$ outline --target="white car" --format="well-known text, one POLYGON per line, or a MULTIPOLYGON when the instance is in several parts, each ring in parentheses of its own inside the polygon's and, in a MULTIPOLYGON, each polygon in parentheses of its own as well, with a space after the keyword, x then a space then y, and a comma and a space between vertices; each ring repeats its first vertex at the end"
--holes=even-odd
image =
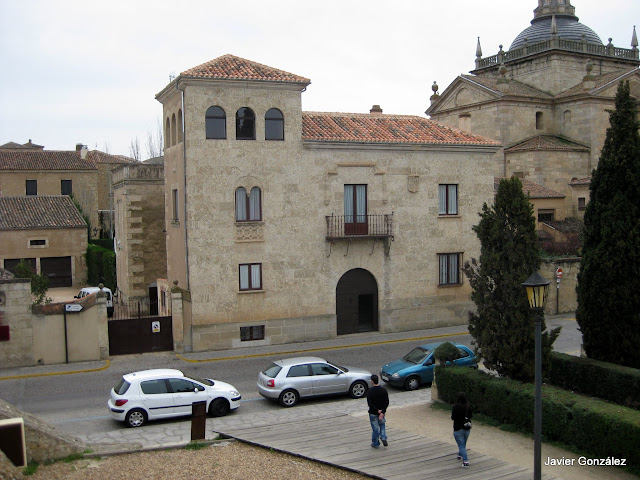
POLYGON ((123 376, 118 384, 112 389, 108 403, 109 410, 114 419, 125 422, 128 427, 140 427, 150 420, 165 418, 191 415, 193 403, 206 401, 206 410, 212 416, 223 416, 240 406, 241 394, 231 385, 227 383, 210 379, 198 379, 185 376, 181 371, 173 369, 151 369, 127 374, 123 376))
MULTIPOLYGON (((102 291, 106 293, 107 297, 106 304, 108 317, 112 317, 114 312, 113 299, 112 291, 108 287, 103 287, 102 291)), ((74 298, 79 299, 83 298, 89 295, 100 292, 102 290, 98 287, 83 287, 80 291, 74 298)))

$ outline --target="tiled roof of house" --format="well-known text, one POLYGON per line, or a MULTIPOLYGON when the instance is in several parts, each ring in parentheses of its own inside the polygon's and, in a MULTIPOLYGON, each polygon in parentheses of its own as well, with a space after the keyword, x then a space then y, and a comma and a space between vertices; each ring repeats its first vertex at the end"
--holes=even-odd
POLYGON ((86 159, 95 163, 121 164, 136 163, 135 159, 122 155, 113 155, 97 150, 91 150, 87 152, 86 159))
POLYGON ((8 151, 0 150, 0 170, 96 170, 94 163, 86 159, 82 159, 79 152, 73 151, 35 150, 13 151, 8 151))
MULTIPOLYGON (((520 179, 523 186, 523 192, 531 198, 535 199, 548 198, 564 198, 565 195, 525 179, 520 179)), ((497 194, 498 188, 500 181, 504 178, 498 177, 494 177, 494 195, 497 194)))
POLYGON ((367 143, 418 144, 484 145, 495 146, 501 145, 498 141, 477 135, 440 124, 429 119, 416 116, 377 114, 303 112, 302 116, 303 124, 303 132, 302 136, 304 141, 315 141, 367 143))
POLYGON ((593 76, 591 81, 595 84, 593 87, 585 88, 585 81, 581 82, 565 91, 558 94, 555 98, 563 98, 588 93, 593 90, 600 88, 605 85, 625 76, 628 74, 638 70, 638 68, 634 68, 626 71, 618 71, 598 76, 593 76))
POLYGON ((79 228, 88 226, 69 196, 39 196, 0 196, 0 230, 44 228, 79 228))
POLYGON ((11 141, 5 144, 0 146, 0 150, 3 149, 19 150, 26 149, 33 149, 40 150, 44 149, 44 146, 39 145, 32 143, 30 139, 27 143, 23 144, 19 144, 15 142, 11 141))
POLYGON ((310 80, 306 78, 281 70, 228 54, 227 54, 182 72, 180 76, 217 79, 242 80, 249 80, 309 84, 310 80))
POLYGON ((508 86, 506 91, 501 90, 502 87, 498 86, 498 76, 491 76, 460 75, 461 77, 471 82, 479 84, 501 95, 505 95, 545 99, 543 98, 553 99, 552 95, 546 92, 512 79, 508 79, 508 86))
POLYGON ((524 151, 542 150, 549 151, 577 151, 588 152, 590 151, 589 147, 559 136, 549 135, 538 135, 515 144, 505 149, 505 153, 510 153, 524 151))

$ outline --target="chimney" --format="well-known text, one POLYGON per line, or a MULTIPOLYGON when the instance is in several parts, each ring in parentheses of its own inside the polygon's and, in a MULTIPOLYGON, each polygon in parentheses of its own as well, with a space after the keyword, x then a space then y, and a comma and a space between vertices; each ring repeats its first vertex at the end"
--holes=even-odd
POLYGON ((85 159, 87 155, 88 151, 88 149, 86 145, 79 143, 77 144, 76 145, 76 152, 79 152, 81 157, 81 159, 85 159))
POLYGON ((381 109, 380 105, 373 105, 371 109, 370 110, 370 114, 375 114, 377 115, 382 114, 383 110, 381 109))

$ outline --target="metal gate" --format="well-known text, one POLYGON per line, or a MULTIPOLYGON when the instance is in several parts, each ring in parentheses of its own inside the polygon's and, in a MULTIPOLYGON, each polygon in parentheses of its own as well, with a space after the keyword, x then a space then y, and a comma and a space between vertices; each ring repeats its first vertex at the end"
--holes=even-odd
POLYGON ((158 310, 151 306, 137 302, 129 305, 114 305, 114 316, 108 322, 109 348, 110 355, 119 355, 137 353, 145 353, 163 351, 173 351, 172 316, 159 316, 149 313, 158 310))

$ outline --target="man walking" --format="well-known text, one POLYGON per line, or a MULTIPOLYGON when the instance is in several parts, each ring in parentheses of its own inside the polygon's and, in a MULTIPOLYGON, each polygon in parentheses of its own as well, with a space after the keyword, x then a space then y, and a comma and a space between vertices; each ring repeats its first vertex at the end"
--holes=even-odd
POLYGON ((371 377, 372 386, 367 392, 367 402, 369 407, 368 411, 372 430, 372 441, 371 446, 378 449, 381 441, 384 446, 388 446, 385 423, 385 415, 389 402, 388 394, 385 388, 378 384, 379 380, 378 375, 374 374, 371 377))

